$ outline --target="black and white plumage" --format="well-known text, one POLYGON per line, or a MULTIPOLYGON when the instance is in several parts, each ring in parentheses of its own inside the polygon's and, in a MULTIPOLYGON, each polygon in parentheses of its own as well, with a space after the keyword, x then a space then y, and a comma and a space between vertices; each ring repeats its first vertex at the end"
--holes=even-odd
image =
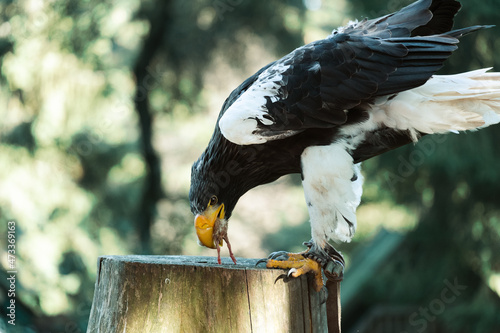
POLYGON ((397 12, 377 19, 352 22, 347 26, 336 30, 326 38, 301 47, 263 68, 233 91, 223 106, 213 135, 206 150, 193 165, 190 197, 192 212, 198 216, 195 223, 201 243, 217 249, 227 237, 227 222, 237 201, 246 191, 290 173, 301 173, 312 229, 312 249, 320 252, 328 246, 328 240, 350 242, 356 229, 356 209, 360 202, 362 189, 360 162, 384 152, 418 140, 422 135, 472 130, 500 122, 500 73, 489 73, 484 69, 455 75, 441 76, 435 74, 456 48, 461 36, 489 26, 475 26, 452 31, 453 18, 460 8, 459 2, 452 0, 420 0, 397 12), (210 238, 200 237, 200 230, 209 230, 210 238))

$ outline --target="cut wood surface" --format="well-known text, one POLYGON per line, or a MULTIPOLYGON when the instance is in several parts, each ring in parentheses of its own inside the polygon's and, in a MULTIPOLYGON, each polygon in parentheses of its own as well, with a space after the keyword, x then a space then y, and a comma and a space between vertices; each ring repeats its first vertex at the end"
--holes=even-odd
MULTIPOLYGON (((257 259, 237 258, 238 264, 233 264, 229 258, 223 258, 223 265, 218 265, 215 257, 167 256, 135 256, 104 256, 98 258, 98 274, 87 332, 261 332, 327 332, 327 312, 326 292, 316 292, 305 275, 286 284, 281 280, 275 283, 276 278, 287 271, 255 267, 257 259)), ((336 319, 340 313, 334 313, 336 319)))

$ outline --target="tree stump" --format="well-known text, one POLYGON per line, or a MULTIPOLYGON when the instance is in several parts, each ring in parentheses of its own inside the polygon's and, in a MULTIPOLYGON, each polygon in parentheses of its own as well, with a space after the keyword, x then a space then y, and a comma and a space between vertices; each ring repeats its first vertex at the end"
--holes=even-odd
POLYGON ((237 258, 238 264, 233 264, 229 258, 223 258, 223 265, 218 265, 215 257, 165 256, 104 256, 98 258, 98 274, 87 333, 128 332, 301 332, 327 332, 330 323, 330 332, 339 332, 340 317, 337 288, 339 283, 330 289, 328 302, 324 292, 316 292, 308 278, 304 276, 287 283, 281 281, 275 282, 276 278, 286 271, 256 267, 257 259, 237 258), (330 320, 327 320, 327 303, 330 311, 330 320))

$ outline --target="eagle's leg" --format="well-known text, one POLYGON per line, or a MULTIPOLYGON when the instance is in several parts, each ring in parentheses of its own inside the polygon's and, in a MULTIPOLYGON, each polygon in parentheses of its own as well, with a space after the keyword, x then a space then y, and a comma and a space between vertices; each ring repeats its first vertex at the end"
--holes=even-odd
POLYGON ((275 252, 270 255, 267 260, 266 267, 271 268, 280 268, 289 269, 289 272, 278 277, 278 279, 282 279, 286 282, 309 272, 314 275, 315 289, 319 292, 324 285, 323 275, 322 270, 323 270, 328 279, 342 280, 345 263, 342 255, 329 244, 327 242, 324 249, 320 248, 311 241, 303 243, 309 248, 301 253, 288 253, 284 251, 275 252))

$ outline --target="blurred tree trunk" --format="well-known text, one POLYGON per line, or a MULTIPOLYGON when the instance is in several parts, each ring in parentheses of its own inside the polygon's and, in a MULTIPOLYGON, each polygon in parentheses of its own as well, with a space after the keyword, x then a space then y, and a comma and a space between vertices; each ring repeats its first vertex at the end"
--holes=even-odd
POLYGON ((141 138, 142 152, 146 167, 147 174, 145 178, 141 202, 138 210, 137 223, 140 232, 141 248, 142 253, 146 253, 150 252, 150 230, 156 211, 156 204, 162 195, 161 180, 161 167, 160 160, 152 144, 152 117, 149 106, 149 94, 152 86, 159 83, 153 81, 158 79, 149 68, 152 60, 156 54, 161 48, 163 38, 169 21, 168 14, 168 8, 171 1, 163 0, 143 4, 142 13, 150 23, 150 30, 148 36, 145 38, 143 48, 139 54, 133 70, 136 80, 136 90, 134 98, 135 107, 139 117, 141 138))

